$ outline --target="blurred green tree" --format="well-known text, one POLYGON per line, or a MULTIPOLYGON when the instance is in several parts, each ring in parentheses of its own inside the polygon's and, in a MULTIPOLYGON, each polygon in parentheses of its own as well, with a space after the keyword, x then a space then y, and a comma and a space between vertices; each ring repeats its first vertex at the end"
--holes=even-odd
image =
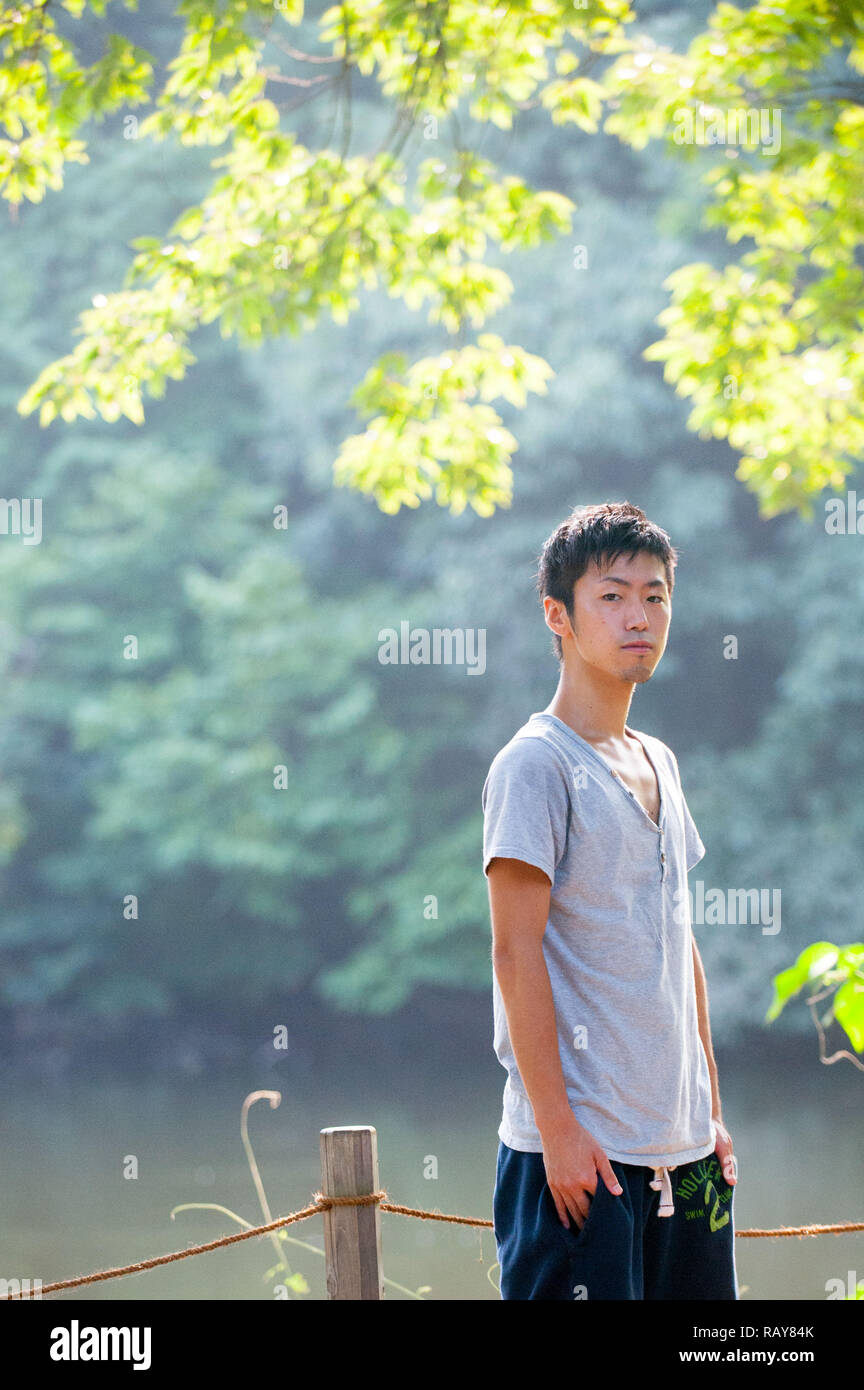
MULTIPOLYGON (((514 480, 520 505, 488 517, 403 507, 396 517, 332 484, 332 447, 350 428, 342 393, 347 363, 386 358, 396 342, 413 362, 435 353, 437 332, 395 296, 384 307, 368 295, 343 326, 324 313, 300 346, 289 335, 252 354, 212 323, 198 330, 196 371, 148 409, 147 429, 85 417, 46 431, 13 407, 25 384, 62 346, 80 303, 122 278, 129 236, 164 226, 211 187, 208 148, 127 138, 112 126, 94 131, 90 167, 69 166, 63 199, 19 204, 19 217, 0 222, 5 494, 45 497, 43 544, 0 543, 2 719, 0 723, 0 1009, 8 1037, 67 1031, 88 1047, 104 1022, 121 1032, 137 1013, 181 1028, 196 1009, 225 1035, 318 1005, 351 1013, 438 1009, 444 990, 478 991, 462 1015, 488 1010, 488 902, 480 865, 480 787, 491 757, 531 711, 547 704, 558 672, 531 583, 537 545, 575 501, 628 495, 666 528, 682 551, 672 642, 656 679, 635 697, 633 722, 676 748, 690 804, 709 851, 703 875, 710 884, 777 884, 787 909, 779 936, 746 926, 696 927, 712 981, 712 1018, 724 1043, 765 1014, 767 979, 814 935, 858 939, 864 742, 859 735, 864 653, 856 637, 864 583, 857 546, 789 514, 766 524, 732 474, 724 440, 695 445, 684 429, 682 404, 643 355, 671 268, 716 251, 718 235, 700 228, 696 162, 678 160, 675 144, 638 152, 611 134, 562 128, 538 105, 521 113, 520 139, 489 123, 491 145, 520 179, 580 193, 574 233, 591 264, 576 266, 569 239, 515 253, 514 297, 500 311, 502 341, 540 343, 559 371, 520 429, 529 466, 514 480), (482 626, 488 634, 486 679, 467 679, 464 669, 380 666, 376 634, 405 618, 420 626, 482 626), (126 635, 138 634, 138 660, 124 659, 126 635), (126 894, 138 895, 139 918, 123 917, 126 894), (724 659, 727 634, 740 645, 740 660, 724 659), (287 508, 287 529, 273 528, 276 506, 287 508), (285 789, 274 788, 275 767, 287 768, 285 789)), ((156 3, 128 21, 166 63, 177 46, 174 14, 156 3)), ((370 79, 351 107, 363 131, 385 134, 390 101, 370 79)), ((683 30, 705 24, 697 6, 661 4, 653 30, 681 49, 683 30)), ((82 14, 86 52, 97 53, 104 28, 82 14)), ((786 1009, 775 1027, 793 1030, 804 1012, 786 1009)), ((503 401, 502 420, 511 429, 519 403, 503 401)))

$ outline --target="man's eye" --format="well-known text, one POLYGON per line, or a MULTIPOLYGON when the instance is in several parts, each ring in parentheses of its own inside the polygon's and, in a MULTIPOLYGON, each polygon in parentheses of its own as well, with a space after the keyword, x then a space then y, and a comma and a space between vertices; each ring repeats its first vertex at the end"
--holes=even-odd
POLYGON ((614 597, 617 598, 621 596, 616 593, 608 593, 603 595, 604 598, 614 597))

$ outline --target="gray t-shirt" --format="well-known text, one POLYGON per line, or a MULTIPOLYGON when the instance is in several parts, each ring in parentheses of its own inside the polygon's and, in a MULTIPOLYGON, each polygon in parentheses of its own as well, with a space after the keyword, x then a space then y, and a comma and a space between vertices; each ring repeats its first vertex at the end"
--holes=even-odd
MULTIPOLYGON (((641 741, 657 775, 661 799, 659 827, 601 754, 563 721, 548 713, 534 713, 493 759, 483 789, 484 832, 483 870, 495 856, 521 859, 544 870, 553 884, 543 948, 555 1005, 559 1051, 568 1099, 576 1117, 614 1161, 655 1166, 689 1163, 714 1151, 710 1076, 699 1034, 689 918, 687 873, 706 853, 685 801, 676 757, 660 739, 626 728, 641 741)), ((500 988, 493 969, 494 1049, 507 1073, 499 1138, 516 1151, 542 1152, 543 1145, 512 1049, 500 988)))

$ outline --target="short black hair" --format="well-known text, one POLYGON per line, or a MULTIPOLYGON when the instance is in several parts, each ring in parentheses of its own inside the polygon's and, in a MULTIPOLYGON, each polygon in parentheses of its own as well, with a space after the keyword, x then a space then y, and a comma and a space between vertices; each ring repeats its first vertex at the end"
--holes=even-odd
MULTIPOLYGON (((541 603, 547 596, 563 602, 572 624, 575 584, 593 562, 598 564, 605 559, 611 565, 620 554, 646 551, 663 560, 670 596, 674 586, 674 572, 679 556, 665 530, 648 520, 643 511, 628 501, 577 506, 546 540, 539 556, 537 586, 541 603)), ((555 653, 560 663, 564 660, 560 635, 553 633, 555 653)))

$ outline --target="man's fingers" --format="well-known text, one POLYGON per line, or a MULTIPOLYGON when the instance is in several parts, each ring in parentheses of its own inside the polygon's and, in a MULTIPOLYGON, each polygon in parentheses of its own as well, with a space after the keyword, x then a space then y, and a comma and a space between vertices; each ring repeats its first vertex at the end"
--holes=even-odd
POLYGON ((715 1146, 715 1154, 720 1162, 723 1176, 728 1185, 733 1186, 737 1183, 737 1161, 734 1154, 732 1140, 727 1130, 714 1121, 716 1141, 715 1146))
POLYGON ((573 1224, 579 1231, 587 1217, 589 1206, 589 1195, 584 1192, 580 1194, 568 1192, 559 1189, 552 1192, 559 1218, 565 1227, 569 1230, 571 1219, 573 1224))
POLYGON ((598 1172, 608 1189, 615 1195, 620 1195, 623 1190, 613 1169, 608 1159, 604 1157, 598 1165, 598 1172))
POLYGON ((583 1192, 569 1192, 562 1189, 554 1188, 550 1184, 550 1189, 559 1219, 565 1228, 569 1229, 571 1220, 579 1230, 588 1214, 590 1198, 590 1194, 583 1192))
POLYGON ((590 1207, 590 1196, 584 1192, 578 1196, 571 1193, 566 1199, 567 1206, 577 1230, 581 1230, 582 1226, 587 1218, 590 1207))
POLYGON ((555 1204, 559 1219, 565 1228, 568 1226, 568 1221, 566 1208, 563 1202, 559 1196, 557 1190, 550 1187, 553 1198, 555 1204))

